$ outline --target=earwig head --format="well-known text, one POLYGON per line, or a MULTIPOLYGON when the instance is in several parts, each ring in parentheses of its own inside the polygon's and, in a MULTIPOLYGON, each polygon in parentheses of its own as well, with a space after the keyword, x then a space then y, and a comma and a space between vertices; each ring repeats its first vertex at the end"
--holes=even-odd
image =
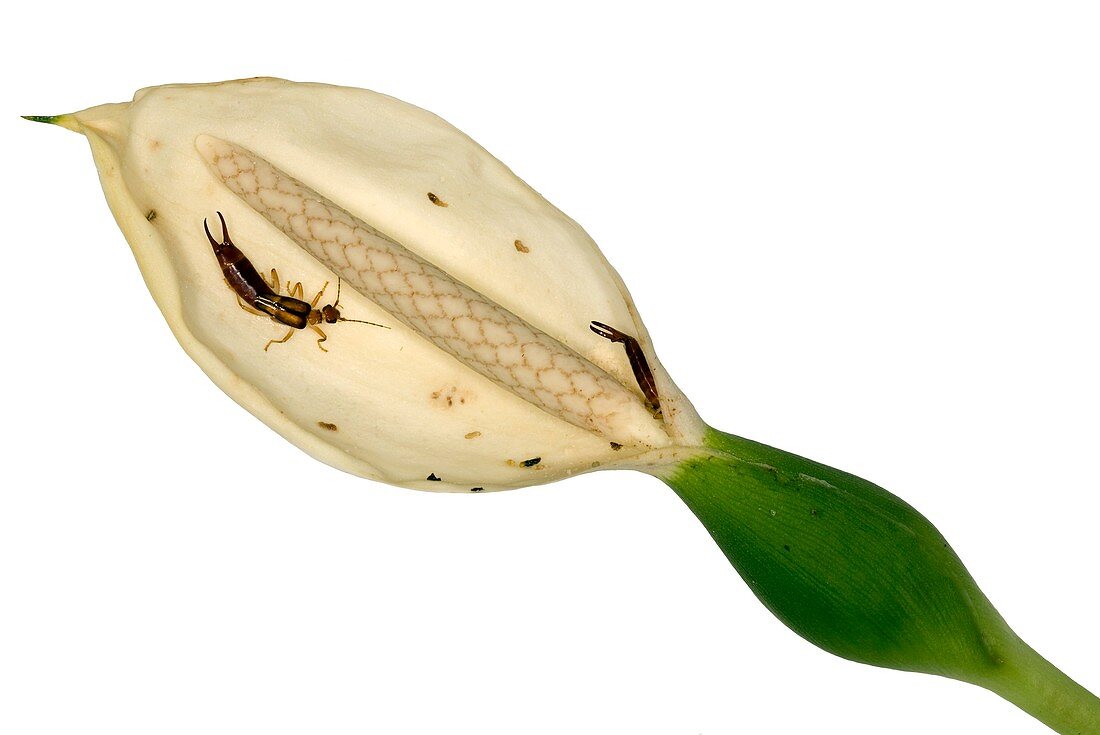
MULTIPOLYGON (((361 320, 343 318, 338 307, 340 300, 341 287, 342 281, 338 277, 337 298, 333 304, 325 305, 318 309, 314 308, 309 314, 308 321, 309 325, 315 325, 323 321, 328 324, 334 324, 338 322, 353 322, 366 324, 383 328, 389 329, 390 327, 372 322, 361 320)), ((315 304, 324 291, 324 287, 315 298, 313 303, 315 304)))
POLYGON ((320 311, 320 315, 326 323, 333 324, 342 319, 338 307, 340 300, 341 289, 342 283, 342 279, 338 277, 337 295, 336 300, 333 304, 323 306, 320 311))

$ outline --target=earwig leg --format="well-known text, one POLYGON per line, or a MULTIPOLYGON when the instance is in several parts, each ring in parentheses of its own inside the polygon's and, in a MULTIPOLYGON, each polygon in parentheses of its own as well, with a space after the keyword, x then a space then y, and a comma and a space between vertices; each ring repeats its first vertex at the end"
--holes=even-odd
POLYGON ((276 294, 280 294, 280 280, 276 269, 272 267, 271 272, 271 282, 270 284, 273 290, 276 294))
POLYGON ((237 294, 237 302, 241 309, 251 314, 259 316, 269 316, 263 312, 259 311, 247 304, 237 294))
POLYGON ((303 298, 304 290, 301 282, 298 282, 292 287, 288 280, 287 285, 288 292, 291 297, 301 299, 303 298))
POLYGON ((273 344, 279 344, 287 342, 293 335, 295 330, 291 328, 282 339, 276 340, 272 339, 264 346, 264 351, 268 351, 269 347, 273 344))
MULTIPOLYGON (((268 315, 260 311, 245 303, 238 294, 234 291, 237 301, 240 308, 251 314, 259 316, 268 316, 268 315)), ((222 279, 230 289, 233 290, 231 285, 227 279, 222 279)))
POLYGON ((315 332, 321 336, 317 341, 317 344, 320 349, 325 352, 329 351, 323 347, 322 342, 327 341, 327 336, 318 326, 314 325, 310 325, 315 332))
POLYGON ((315 308, 321 297, 324 292, 329 284, 328 284, 327 280, 323 285, 321 290, 317 293, 311 302, 311 307, 315 308))
POLYGON ((589 328, 596 334, 614 343, 623 343, 633 374, 646 400, 647 405, 656 418, 661 416, 661 407, 655 380, 643 350, 635 338, 601 322, 592 321, 589 328))

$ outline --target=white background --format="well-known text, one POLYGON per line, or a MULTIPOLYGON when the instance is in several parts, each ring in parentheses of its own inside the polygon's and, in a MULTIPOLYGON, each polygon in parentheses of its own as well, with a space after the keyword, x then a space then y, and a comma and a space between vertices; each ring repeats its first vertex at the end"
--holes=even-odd
POLYGON ((849 664, 807 645, 764 611, 677 497, 650 476, 605 472, 541 488, 482 496, 441 496, 391 488, 338 473, 297 451, 222 395, 182 353, 159 316, 102 198, 86 144, 78 135, 17 119, 128 99, 142 85, 266 75, 371 87, 432 110, 467 132, 588 229, 629 284, 668 369, 712 424, 857 473, 904 497, 935 522, 1018 633, 1082 684, 1100 692, 1098 356, 1100 193, 1100 19, 1092 2, 761 3, 640 5, 431 3, 421 0, 402 9, 377 5, 185 3, 19 4, 6 12, 2 114, 4 150, 2 493, 0 497, 0 731, 7 733, 522 733, 633 734, 1049 732, 997 696, 958 682, 849 664))

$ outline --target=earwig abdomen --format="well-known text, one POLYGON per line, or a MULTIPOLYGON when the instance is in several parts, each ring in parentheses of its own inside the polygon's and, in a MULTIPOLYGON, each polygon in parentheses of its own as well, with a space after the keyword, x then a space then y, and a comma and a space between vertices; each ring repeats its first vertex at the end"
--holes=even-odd
POLYGON ((230 239, 223 215, 218 211, 218 216, 221 222, 223 234, 223 241, 219 242, 213 237, 205 220, 204 228, 225 279, 230 286, 244 302, 258 307, 256 303, 259 297, 273 297, 274 293, 245 255, 235 245, 230 239))
POLYGON ((245 302, 260 308, 257 302, 262 298, 275 296, 274 292, 266 283, 249 260, 231 243, 219 250, 215 249, 224 276, 229 285, 245 302))
POLYGON ((298 329, 304 329, 309 323, 312 305, 299 299, 278 294, 271 288, 245 255, 235 245, 229 236, 224 216, 217 212, 222 227, 223 241, 219 242, 213 237, 205 220, 204 228, 227 283, 243 302, 269 315, 273 321, 298 329))

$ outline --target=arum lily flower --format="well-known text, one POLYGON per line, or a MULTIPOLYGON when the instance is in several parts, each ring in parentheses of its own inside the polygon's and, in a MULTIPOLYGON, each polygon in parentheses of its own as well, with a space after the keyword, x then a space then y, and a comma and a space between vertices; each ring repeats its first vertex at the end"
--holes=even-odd
POLYGON ((945 539, 919 512, 878 486, 844 472, 708 427, 663 368, 625 286, 587 234, 468 137, 431 113, 371 91, 254 78, 211 85, 172 85, 139 91, 132 101, 40 119, 86 135, 111 209, 132 248, 148 286, 180 344, 220 388, 287 440, 326 463, 364 477, 416 489, 473 492, 519 488, 601 468, 633 468, 661 477, 686 502, 763 604, 795 632, 827 651, 855 661, 961 679, 993 690, 1061 733, 1100 733, 1100 700, 1065 676, 1017 637, 985 597, 945 539))

